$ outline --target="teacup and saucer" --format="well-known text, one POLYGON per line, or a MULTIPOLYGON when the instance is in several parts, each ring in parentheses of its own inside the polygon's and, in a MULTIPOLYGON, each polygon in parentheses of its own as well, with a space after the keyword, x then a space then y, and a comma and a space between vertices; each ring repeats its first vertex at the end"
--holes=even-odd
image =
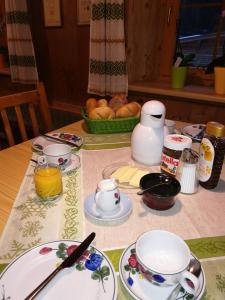
POLYGON ((85 215, 95 221, 112 222, 120 222, 126 220, 129 216, 132 210, 132 203, 130 199, 123 193, 119 189, 116 181, 113 177, 112 179, 104 179, 99 182, 97 186, 96 192, 92 194, 87 197, 84 204, 85 215))
POLYGON ((196 276, 188 271, 188 267, 191 260, 196 258, 191 253, 186 243, 178 236, 170 232, 162 230, 153 230, 145 233, 138 237, 135 243, 134 243, 124 250, 120 260, 119 271, 122 282, 127 291, 136 299, 161 300, 170 299, 169 296, 175 288, 180 286, 177 296, 173 299, 185 299, 189 296, 196 300, 199 300, 203 294, 205 289, 205 279, 204 270, 202 269, 199 276, 196 276))

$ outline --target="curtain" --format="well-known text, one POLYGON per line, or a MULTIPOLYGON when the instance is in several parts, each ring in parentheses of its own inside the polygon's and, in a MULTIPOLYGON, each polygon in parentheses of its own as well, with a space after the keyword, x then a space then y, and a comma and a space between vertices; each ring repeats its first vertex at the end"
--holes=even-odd
POLYGON ((128 95, 128 81, 126 61, 125 48, 124 19, 124 0, 92 0, 91 3, 90 37, 90 47, 89 70, 88 92, 94 94, 105 96, 107 95, 112 96, 118 94, 128 95))
POLYGON ((33 45, 29 22, 29 18, 27 8, 27 4, 26 0, 5 0, 6 18, 7 39, 8 43, 9 61, 10 65, 11 77, 13 82, 26 83, 30 84, 37 83, 38 79, 38 74, 37 70, 33 45))

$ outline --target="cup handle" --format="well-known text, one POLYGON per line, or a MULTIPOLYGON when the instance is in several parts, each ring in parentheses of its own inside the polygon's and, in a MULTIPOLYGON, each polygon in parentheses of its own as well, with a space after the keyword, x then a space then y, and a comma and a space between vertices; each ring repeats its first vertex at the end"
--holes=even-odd
POLYGON ((181 281, 180 282, 181 286, 190 294, 191 294, 195 295, 198 289, 199 285, 199 279, 194 275, 188 271, 184 271, 186 272, 183 272, 181 281), (187 281, 188 279, 190 282, 189 284, 187 281))
POLYGON ((39 156, 37 159, 38 165, 47 165, 47 160, 46 156, 42 155, 43 156, 39 156))
POLYGON ((95 195, 95 203, 97 204, 101 191, 97 191, 95 195))

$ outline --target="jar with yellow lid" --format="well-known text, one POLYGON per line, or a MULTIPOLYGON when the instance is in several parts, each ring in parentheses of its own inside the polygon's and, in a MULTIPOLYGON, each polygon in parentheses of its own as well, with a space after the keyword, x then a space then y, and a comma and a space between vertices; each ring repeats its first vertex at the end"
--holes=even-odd
POLYGON ((220 123, 211 121, 207 123, 205 133, 200 145, 199 171, 199 181, 200 185, 207 189, 211 189, 215 188, 218 184, 223 164, 225 153, 225 126, 220 123))

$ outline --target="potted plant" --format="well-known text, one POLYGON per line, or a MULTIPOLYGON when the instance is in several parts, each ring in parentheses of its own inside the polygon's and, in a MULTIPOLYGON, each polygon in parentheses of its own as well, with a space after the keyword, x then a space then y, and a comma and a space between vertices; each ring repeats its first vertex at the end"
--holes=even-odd
POLYGON ((187 55, 183 55, 182 53, 178 53, 175 57, 173 66, 172 67, 172 88, 176 88, 179 89, 184 87, 187 75, 188 66, 192 63, 191 62, 195 56, 196 55, 192 53, 187 55))

